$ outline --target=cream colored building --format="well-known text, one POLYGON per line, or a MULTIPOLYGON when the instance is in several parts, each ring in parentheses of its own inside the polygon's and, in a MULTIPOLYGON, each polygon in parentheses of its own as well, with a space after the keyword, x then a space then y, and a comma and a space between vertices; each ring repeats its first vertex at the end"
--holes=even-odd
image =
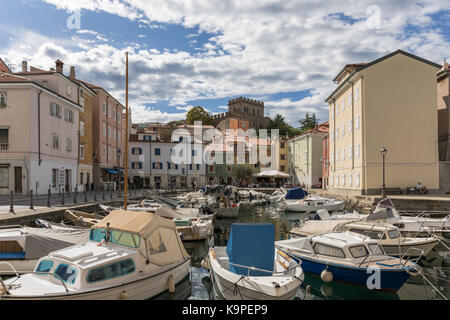
POLYGON ((309 130, 287 141, 288 145, 288 153, 289 173, 291 176, 291 182, 295 185, 302 185, 308 188, 315 186, 322 182, 322 165, 321 161, 322 153, 322 138, 328 131, 328 124, 327 122, 318 126, 315 129, 309 130))
POLYGON ((387 149, 386 162, 386 188, 408 187, 413 186, 420 182, 430 190, 439 190, 438 139, 436 97, 436 72, 441 66, 434 63, 400 50, 399 50, 367 64, 346 65, 334 80, 339 85, 325 101, 329 104, 330 120, 330 171, 329 184, 332 191, 341 194, 380 194, 382 185, 382 157, 380 151, 383 146, 387 149))

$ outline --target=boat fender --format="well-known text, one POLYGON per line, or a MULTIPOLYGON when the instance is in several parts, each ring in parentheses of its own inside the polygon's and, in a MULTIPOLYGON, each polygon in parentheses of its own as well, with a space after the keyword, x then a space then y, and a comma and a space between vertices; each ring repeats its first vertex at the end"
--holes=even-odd
POLYGON ((202 268, 206 269, 207 270, 211 269, 210 268, 209 264, 209 260, 206 258, 202 260, 201 264, 202 268))
POLYGON ((324 269, 321 274, 321 279, 325 282, 329 283, 329 282, 333 281, 333 275, 331 271, 329 271, 328 267, 324 269))
POLYGON ((127 292, 126 291, 122 291, 120 298, 122 300, 127 300, 127 292))
POLYGON ((168 290, 170 294, 171 292, 171 294, 175 293, 175 284, 173 275, 171 275, 173 274, 169 275, 168 280, 168 290))

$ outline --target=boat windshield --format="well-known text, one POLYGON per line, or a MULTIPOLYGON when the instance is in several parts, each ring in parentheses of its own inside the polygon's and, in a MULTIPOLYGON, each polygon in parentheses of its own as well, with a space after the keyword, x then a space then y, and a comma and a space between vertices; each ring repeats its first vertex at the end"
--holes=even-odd
POLYGON ((376 244, 370 244, 368 245, 373 254, 382 255, 384 254, 384 252, 380 245, 376 244))
MULTIPOLYGON (((116 230, 112 229, 110 235, 109 241, 114 244, 120 245, 133 248, 140 248, 141 237, 138 235, 129 232, 116 230)), ((106 240, 107 229, 103 228, 98 229, 91 229, 89 237, 90 241, 99 242, 104 239, 106 240)))
POLYGON ((398 230, 394 229, 393 230, 389 230, 388 232, 390 239, 397 239, 399 237, 399 233, 398 230))
POLYGON ((50 271, 53 266, 54 262, 51 260, 41 260, 36 269, 36 272, 50 272, 50 271))
POLYGON ((55 274, 59 276, 65 283, 69 283, 73 284, 75 282, 77 274, 77 269, 64 263, 60 263, 62 264, 59 264, 55 271, 55 274))
POLYGON ((354 258, 358 258, 367 256, 368 254, 368 252, 365 246, 363 245, 356 245, 358 246, 349 247, 349 250, 351 254, 354 258))

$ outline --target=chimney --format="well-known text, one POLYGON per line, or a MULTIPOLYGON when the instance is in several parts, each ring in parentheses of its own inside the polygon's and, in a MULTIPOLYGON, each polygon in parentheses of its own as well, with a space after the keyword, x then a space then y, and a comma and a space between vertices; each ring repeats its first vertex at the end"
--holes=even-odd
POLYGON ((70 68, 70 73, 69 77, 73 79, 76 79, 76 75, 75 68, 76 67, 72 66, 70 68))
POLYGON ((57 59, 55 63, 56 67, 56 72, 61 73, 63 73, 63 69, 64 63, 58 59, 58 61, 57 59))
POLYGON ((28 70, 27 61, 23 60, 22 63, 22 72, 27 72, 28 70))
POLYGON ((448 70, 449 69, 449 65, 448 64, 444 59, 443 70, 448 70))

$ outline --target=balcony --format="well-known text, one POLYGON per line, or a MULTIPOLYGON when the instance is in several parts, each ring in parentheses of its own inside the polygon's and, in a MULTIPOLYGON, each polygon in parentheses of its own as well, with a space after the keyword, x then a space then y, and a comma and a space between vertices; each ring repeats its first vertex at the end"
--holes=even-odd
POLYGON ((9 147, 8 143, 0 143, 0 152, 4 151, 8 151, 8 145, 9 147))

